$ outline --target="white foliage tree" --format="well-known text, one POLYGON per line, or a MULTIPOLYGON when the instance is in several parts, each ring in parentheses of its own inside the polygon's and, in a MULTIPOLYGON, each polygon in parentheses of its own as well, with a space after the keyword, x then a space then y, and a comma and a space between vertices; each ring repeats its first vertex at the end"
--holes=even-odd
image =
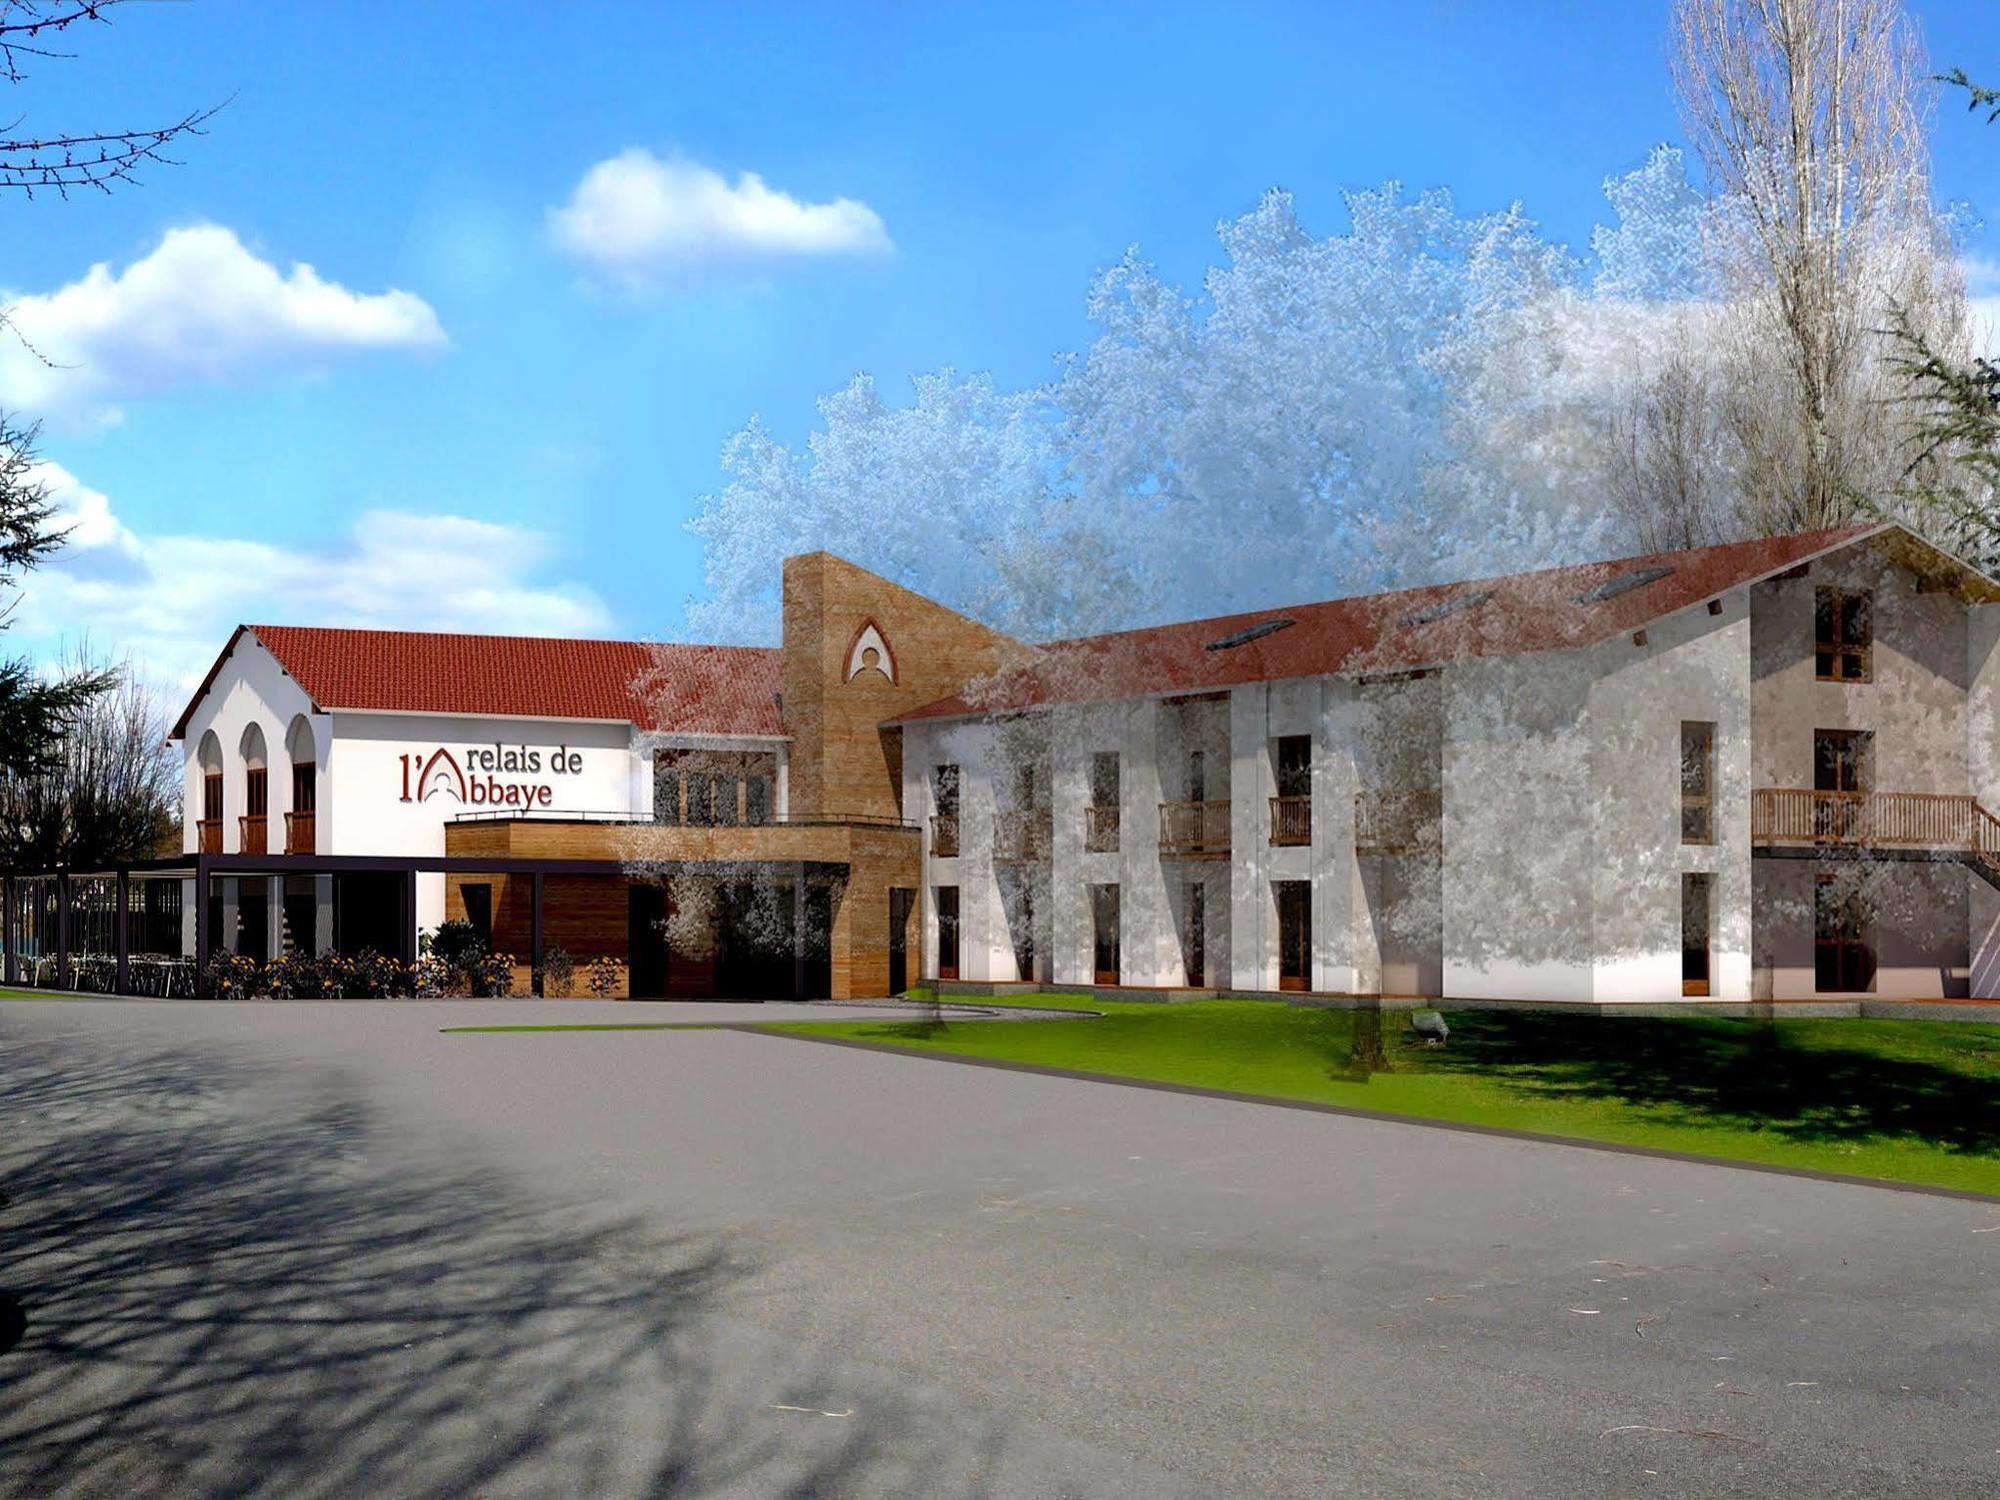
POLYGON ((767 638, 775 631, 777 564, 784 554, 824 546, 1001 627, 1037 638, 1533 565, 1586 546, 1593 533, 1570 493, 1541 485, 1525 490, 1467 464, 1462 447, 1469 379, 1514 317, 1576 279, 1575 258, 1542 238, 1519 208, 1466 218, 1443 191, 1406 198, 1395 185, 1348 196, 1348 231, 1316 238, 1300 225, 1291 196, 1277 191, 1218 231, 1225 257, 1195 299, 1169 285, 1134 251, 1097 278, 1085 306, 1097 336, 1045 387, 1010 393, 947 370, 917 378, 911 405, 889 407, 866 375, 818 403, 821 425, 801 451, 786 447, 755 421, 724 447, 725 485, 692 526, 707 544, 707 599, 693 607, 693 627, 715 638, 767 638))

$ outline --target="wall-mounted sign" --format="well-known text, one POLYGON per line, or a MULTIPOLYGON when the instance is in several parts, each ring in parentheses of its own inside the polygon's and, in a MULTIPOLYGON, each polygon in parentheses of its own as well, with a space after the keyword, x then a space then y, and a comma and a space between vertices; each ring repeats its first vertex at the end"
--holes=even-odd
POLYGON ((579 775, 583 769, 582 753, 562 745, 547 753, 528 746, 495 745, 462 747, 457 753, 446 747, 400 755, 402 803, 425 802, 440 797, 470 806, 529 809, 554 807, 554 785, 541 777, 579 775))

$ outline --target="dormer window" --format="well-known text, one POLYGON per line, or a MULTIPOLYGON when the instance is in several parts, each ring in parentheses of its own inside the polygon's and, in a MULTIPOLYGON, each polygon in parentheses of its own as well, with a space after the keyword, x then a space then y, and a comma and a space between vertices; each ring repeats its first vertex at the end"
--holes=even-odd
POLYGON ((1864 682, 1871 678, 1872 638, 1872 596, 1867 591, 1824 587, 1815 590, 1816 676, 1821 681, 1864 682))

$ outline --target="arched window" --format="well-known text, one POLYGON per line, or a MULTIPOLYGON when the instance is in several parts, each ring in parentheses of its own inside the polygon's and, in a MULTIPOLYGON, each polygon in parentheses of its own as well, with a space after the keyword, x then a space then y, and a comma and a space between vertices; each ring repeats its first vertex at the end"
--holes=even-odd
POLYGON ((240 748, 245 771, 245 801, 240 823, 239 852, 251 854, 268 853, 268 770, 265 738, 260 727, 253 723, 244 730, 240 748))
POLYGON ((286 736, 286 750, 291 770, 290 797, 285 829, 285 853, 316 853, 317 770, 315 741, 310 722, 301 714, 293 719, 286 736))
POLYGON ((222 752, 217 737, 212 730, 203 735, 198 748, 197 759, 202 781, 202 810, 197 825, 197 850, 202 853, 222 853, 222 833, 224 814, 224 779, 222 752))

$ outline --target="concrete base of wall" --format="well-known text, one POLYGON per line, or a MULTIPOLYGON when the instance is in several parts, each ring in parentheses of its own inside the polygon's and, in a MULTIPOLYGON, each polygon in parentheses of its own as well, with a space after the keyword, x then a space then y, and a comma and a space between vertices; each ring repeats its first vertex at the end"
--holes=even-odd
POLYGON ((1802 999, 1770 1002, 1697 999, 1659 1002, 1589 1002, 1353 995, 1234 989, 1139 988, 1099 986, 1056 987, 1040 984, 946 980, 937 986, 941 995, 1001 998, 1010 995, 1076 995, 1127 1003, 1180 1003, 1211 1000, 1279 1001, 1297 1006, 1344 1009, 1374 1007, 1389 1011, 1425 1009, 1490 1010, 1637 1018, 1664 1018, 1700 1015, 1739 1019, 1775 1017, 1786 1019, 1900 1019, 2000 1023, 2000 998, 1945 1001, 1925 1000, 1802 999))

